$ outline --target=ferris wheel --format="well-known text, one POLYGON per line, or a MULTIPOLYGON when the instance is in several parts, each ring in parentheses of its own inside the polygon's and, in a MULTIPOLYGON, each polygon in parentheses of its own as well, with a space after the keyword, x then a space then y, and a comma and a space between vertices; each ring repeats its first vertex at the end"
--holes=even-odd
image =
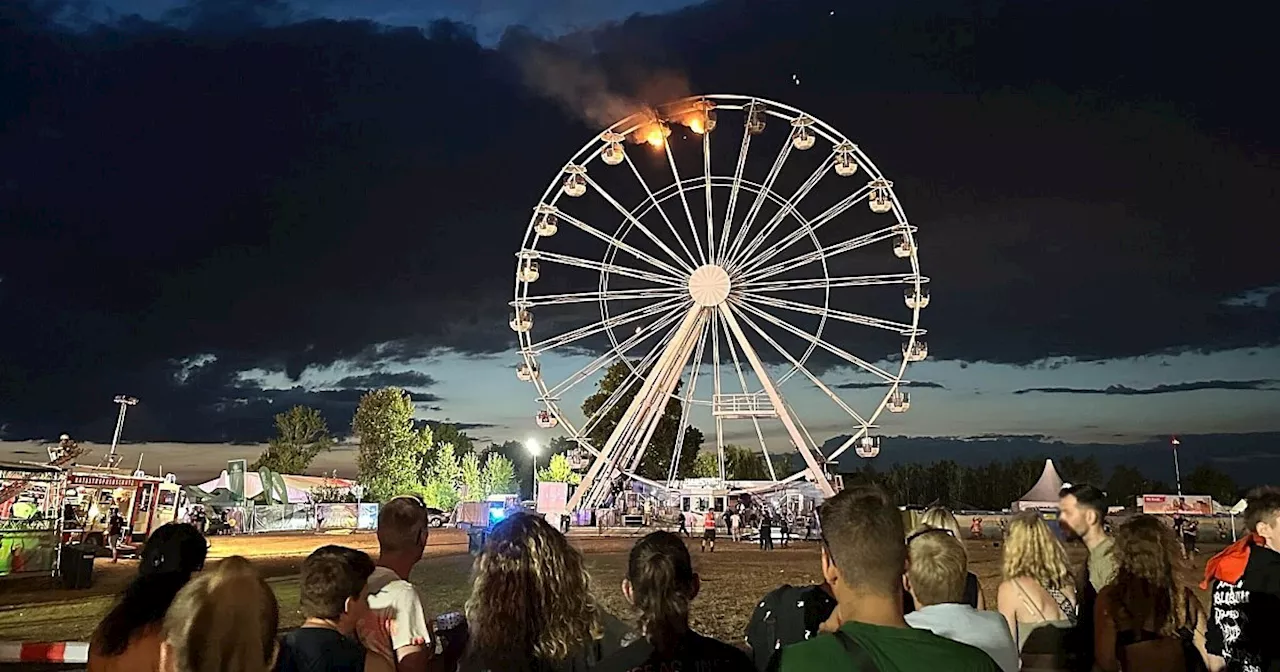
POLYGON ((928 357, 919 315, 929 302, 928 279, 921 274, 915 236, 892 186, 858 146, 818 118, 778 102, 742 95, 708 95, 677 101, 624 118, 594 138, 568 160, 535 207, 517 257, 510 327, 518 335, 521 357, 515 374, 537 389, 539 427, 560 427, 591 461, 569 507, 599 507, 620 475, 663 487, 675 487, 689 427, 713 428, 719 480, 727 480, 726 446, 729 439, 763 453, 768 476, 729 486, 758 492, 804 478, 814 482, 827 497, 835 493, 826 466, 852 447, 859 456, 874 457, 880 449, 875 423, 884 411, 901 414, 911 406, 904 377, 909 364, 928 357), (578 412, 594 381, 621 362, 624 374, 604 400, 578 412), (670 451, 666 479, 643 476, 636 472, 647 451, 670 451), (774 458, 798 454, 805 468, 791 475, 779 475, 774 458), (658 428, 675 403, 680 417, 674 440, 658 428), (846 438, 824 452, 808 427, 846 438), (840 373, 860 379, 840 385, 823 379, 840 373), (653 445, 660 435, 672 445, 653 445))

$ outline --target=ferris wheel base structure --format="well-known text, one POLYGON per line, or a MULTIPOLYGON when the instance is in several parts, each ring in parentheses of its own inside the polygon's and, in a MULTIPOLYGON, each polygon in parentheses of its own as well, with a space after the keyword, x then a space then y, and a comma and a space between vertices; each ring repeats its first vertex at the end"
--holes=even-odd
MULTIPOLYGON (((520 340, 519 379, 534 384, 545 409, 536 415, 539 427, 561 427, 592 461, 568 504, 571 510, 599 509, 625 477, 668 492, 685 488, 679 474, 685 439, 697 413, 714 421, 720 490, 760 493, 808 482, 825 498, 838 489, 825 468, 852 447, 861 458, 879 454, 879 439, 870 434, 881 412, 902 413, 910 406, 904 386, 907 366, 928 356, 918 318, 929 301, 914 234, 890 183, 856 144, 817 118, 781 103, 739 95, 708 95, 678 101, 625 118, 586 144, 557 175, 534 210, 517 259, 512 325, 520 340), (791 379, 805 380, 849 419, 849 437, 825 456, 781 388, 791 379), (727 477, 724 423, 750 423, 765 460, 770 481, 736 481, 727 477), (828 332, 839 322, 898 336, 903 354, 896 366, 881 367, 882 354, 862 358, 831 342, 828 332), (878 286, 899 289, 910 321, 894 320, 833 308, 833 289, 875 292, 878 286), (579 422, 562 411, 559 402, 577 386, 616 364, 625 364, 624 378, 579 422), (600 273, 596 291, 544 294, 536 290, 548 267, 574 267, 600 273), (576 355, 600 351, 601 336, 609 341, 602 354, 559 383, 543 379, 540 359, 561 349, 576 355), (558 317, 554 310, 592 302, 600 305, 600 320, 538 340, 533 339, 534 313, 550 312, 553 326, 581 320, 582 310, 558 317), (815 351, 876 382, 832 386, 806 366, 815 351), (769 141, 768 128, 779 128, 781 149, 761 180, 748 173, 750 147, 769 141), (636 473, 648 450, 672 451, 665 483, 636 473), (790 193, 779 192, 779 176, 806 156, 817 161, 808 177, 790 193), (714 164, 735 166, 731 175, 713 175, 712 135, 737 146, 736 163, 717 158, 714 164), (838 389, 883 389, 875 408, 860 414, 838 389), (630 193, 644 196, 630 207, 603 185, 610 175, 634 178, 630 193), (798 452, 806 467, 780 479, 771 461, 781 450, 798 452), (862 202, 885 224, 854 236, 853 207, 862 202), (680 420, 673 445, 652 445, 676 401, 680 420), (846 180, 823 188, 840 196, 820 212, 805 201, 824 180, 846 180), (682 177, 676 154, 686 163, 700 144, 701 176, 682 177), (891 263, 906 264, 905 273, 857 274, 843 269, 876 268, 891 263), (744 120, 737 133, 716 112, 740 112, 744 120), (780 310, 817 324, 807 327, 774 314, 780 310), (603 255, 582 255, 586 245, 604 243, 603 255), (846 181, 857 173, 868 176, 867 182, 846 181), (771 425, 772 451, 762 425, 771 425), (891 255, 874 249, 891 242, 891 255), (874 255, 865 260, 851 259, 854 253, 874 255), (617 221, 612 232, 599 221, 617 221), (809 153, 822 140, 826 149, 809 153)), ((841 343, 861 343, 863 339, 841 335, 841 343)), ((808 412, 815 401, 807 399, 798 409, 808 412)), ((695 479, 703 491, 709 481, 695 479)))

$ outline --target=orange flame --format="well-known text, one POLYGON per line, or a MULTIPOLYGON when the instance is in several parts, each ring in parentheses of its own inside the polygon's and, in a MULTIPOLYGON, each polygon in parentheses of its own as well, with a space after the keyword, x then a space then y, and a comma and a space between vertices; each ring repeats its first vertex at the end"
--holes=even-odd
POLYGON ((687 124, 690 130, 696 134, 704 134, 706 130, 704 121, 702 115, 698 114, 691 116, 687 122, 687 124))

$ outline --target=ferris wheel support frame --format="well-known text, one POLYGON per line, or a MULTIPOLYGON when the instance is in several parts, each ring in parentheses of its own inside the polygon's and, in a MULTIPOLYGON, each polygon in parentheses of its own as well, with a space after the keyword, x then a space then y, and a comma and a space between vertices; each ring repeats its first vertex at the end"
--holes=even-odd
POLYGON ((634 436, 651 437, 665 409, 667 400, 679 382, 681 373, 694 348, 704 315, 699 306, 691 306, 672 339, 667 345, 609 437, 567 504, 569 510, 597 507, 608 496, 608 484, 620 464, 632 457, 643 444, 629 438, 634 436))

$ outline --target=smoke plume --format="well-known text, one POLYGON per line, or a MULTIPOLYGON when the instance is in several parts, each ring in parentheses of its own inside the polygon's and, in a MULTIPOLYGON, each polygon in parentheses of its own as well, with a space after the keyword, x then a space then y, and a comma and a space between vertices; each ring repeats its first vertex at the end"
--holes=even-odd
POLYGON ((612 84, 609 76, 601 66, 558 45, 540 41, 529 41, 518 50, 517 61, 526 85, 535 92, 557 103, 569 113, 579 118, 594 129, 604 129, 626 117, 639 112, 651 112, 656 105, 691 95, 688 80, 682 74, 670 71, 647 72, 635 79, 638 83, 633 92, 621 92, 612 84))

